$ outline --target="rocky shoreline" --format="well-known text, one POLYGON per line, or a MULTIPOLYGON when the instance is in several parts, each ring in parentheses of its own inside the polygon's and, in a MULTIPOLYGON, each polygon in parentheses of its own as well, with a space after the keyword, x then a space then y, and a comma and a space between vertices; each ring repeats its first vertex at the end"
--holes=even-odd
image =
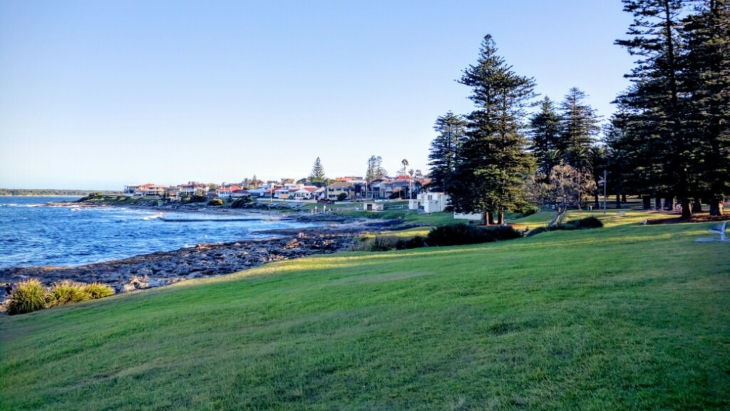
POLYGON ((247 240, 227 243, 203 244, 166 252, 156 252, 119 260, 74 267, 37 266, 33 267, 13 267, 0 270, 0 311, 14 284, 28 278, 36 278, 48 286, 63 279, 86 283, 99 282, 110 285, 118 293, 162 286, 190 279, 224 275, 252 268, 270 262, 303 257, 318 254, 327 254, 347 249, 355 242, 357 236, 374 231, 410 228, 395 221, 359 221, 342 224, 343 220, 331 217, 332 224, 302 229, 276 229, 265 232, 278 238, 262 240, 247 240))

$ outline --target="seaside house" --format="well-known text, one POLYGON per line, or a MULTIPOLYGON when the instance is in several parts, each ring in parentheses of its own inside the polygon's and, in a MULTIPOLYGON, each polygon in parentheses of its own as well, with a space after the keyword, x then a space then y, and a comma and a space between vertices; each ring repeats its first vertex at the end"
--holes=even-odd
POLYGON ((336 182, 344 182, 354 184, 365 184, 366 180, 362 177, 354 176, 345 176, 341 177, 337 177, 335 178, 336 182))
POLYGON ((205 195, 208 190, 208 186, 205 184, 194 182, 189 182, 180 186, 180 196, 192 197, 194 195, 205 195))
POLYGON ((125 185, 123 191, 123 195, 128 196, 134 196, 135 191, 140 187, 137 185, 125 185))
POLYGON ((353 184, 346 182, 337 182, 326 187, 326 193, 325 197, 327 200, 331 200, 335 201, 339 199, 340 195, 344 193, 348 197, 346 198, 351 198, 353 191, 353 184))
POLYGON ((243 197, 249 197, 251 196, 248 190, 242 189, 235 189, 231 191, 231 193, 230 197, 234 199, 240 198, 243 197))
POLYGON ((216 191, 217 196, 220 198, 227 198, 232 197, 233 192, 237 190, 240 191, 242 190, 242 187, 235 185, 221 185, 216 191))
POLYGON ((425 192, 418 195, 417 198, 409 200, 409 209, 422 211, 426 213, 441 212, 445 210, 449 203, 449 196, 442 192, 425 192))
POLYGON ((293 193, 293 198, 296 200, 311 200, 314 196, 315 190, 316 192, 318 188, 314 186, 304 186, 293 193))
POLYGON ((165 189, 164 197, 165 197, 172 200, 179 200, 180 198, 180 190, 179 188, 174 186, 170 186, 165 189))
POLYGON ((274 197, 278 199, 284 200, 294 198, 294 194, 299 190, 305 186, 301 184, 291 183, 286 183, 283 187, 276 189, 274 193, 274 197))
POLYGON ((149 184, 144 184, 137 187, 134 192, 133 196, 138 197, 161 197, 165 194, 166 187, 148 183, 149 184))

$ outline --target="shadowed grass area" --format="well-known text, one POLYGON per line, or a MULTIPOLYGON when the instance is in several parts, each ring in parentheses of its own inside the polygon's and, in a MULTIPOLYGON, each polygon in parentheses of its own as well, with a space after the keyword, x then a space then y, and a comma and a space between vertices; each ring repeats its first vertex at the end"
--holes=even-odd
POLYGON ((419 249, 384 253, 347 253, 286 261, 231 275, 0 319, 0 408, 11 410, 140 410, 194 409, 209 410, 260 409, 455 409, 543 410, 728 409, 730 402, 730 250, 725 243, 698 243, 693 240, 706 234, 711 224, 641 225, 639 212, 622 217, 604 216, 605 229, 545 233, 532 238, 470 246, 419 249))

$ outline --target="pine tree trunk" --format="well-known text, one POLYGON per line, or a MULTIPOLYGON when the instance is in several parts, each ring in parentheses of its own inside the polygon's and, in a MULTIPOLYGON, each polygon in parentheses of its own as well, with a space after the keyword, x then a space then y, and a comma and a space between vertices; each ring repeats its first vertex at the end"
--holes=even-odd
POLYGON ((619 193, 617 193, 616 196, 616 209, 620 209, 621 207, 621 197, 619 193))
POLYGON ((670 196, 669 196, 665 198, 665 209, 668 211, 673 211, 675 207, 675 202, 674 197, 670 196))
POLYGON ((622 194, 622 200, 620 200, 624 203, 628 202, 627 201, 627 196, 626 194, 622 194))
POLYGON ((596 209, 600 209, 599 195, 597 190, 594 194, 594 208, 596 209))
POLYGON ((655 209, 657 210, 661 210, 661 196, 657 194, 655 198, 655 209))
POLYGON ((643 209, 645 210, 649 210, 651 207, 651 200, 650 196, 643 196, 642 199, 643 205, 643 209))
POLYGON ((709 212, 711 216, 719 216, 723 215, 723 204, 722 199, 715 198, 711 198, 709 202, 710 207, 709 212))
POLYGON ((500 210, 498 213, 498 219, 497 224, 500 226, 504 225, 504 211, 500 210))
POLYGON ((488 226, 492 225, 493 223, 493 213, 491 212, 486 212, 485 217, 486 215, 485 221, 485 225, 488 226))
POLYGON ((681 200, 682 212, 681 218, 684 219, 690 219, 692 216, 691 204, 688 198, 682 198, 681 200))
POLYGON ((701 201, 700 199, 695 199, 692 206, 692 210, 693 214, 696 213, 702 212, 702 208, 701 201))

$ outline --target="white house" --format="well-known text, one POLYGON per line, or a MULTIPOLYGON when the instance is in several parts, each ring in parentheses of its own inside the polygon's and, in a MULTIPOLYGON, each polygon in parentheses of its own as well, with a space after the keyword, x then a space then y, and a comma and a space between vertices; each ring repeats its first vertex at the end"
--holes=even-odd
POLYGON ((135 190, 133 195, 137 197, 162 197, 165 192, 165 187, 153 184, 145 184, 138 186, 135 190))
MULTIPOLYGON (((317 190, 317 186, 303 186, 303 187, 293 192, 293 198, 297 200, 308 200, 312 199, 314 195, 313 193, 317 190)), ((291 191, 290 194, 291 196, 291 191)))
POLYGON ((250 196, 250 194, 248 190, 240 189, 235 189, 237 190, 232 190, 231 194, 231 198, 235 198, 248 197, 250 196))
POLYGON ((180 195, 183 196, 191 197, 196 194, 202 195, 206 194, 208 190, 208 186, 204 184, 200 183, 192 182, 180 186, 180 195))
POLYGON ((363 211, 383 211, 384 209, 384 205, 383 203, 373 202, 367 202, 363 203, 363 211))
POLYGON ((409 200, 409 209, 414 210, 420 210, 426 213, 441 212, 445 210, 449 203, 449 196, 442 192, 426 192, 418 195, 416 199, 409 200))
POLYGON ((233 192, 242 190, 243 189, 239 186, 235 185, 223 185, 225 186, 220 186, 216 191, 216 195, 221 198, 225 198, 232 197, 233 192))
POLYGON ((123 194, 126 196, 133 196, 135 192, 139 187, 138 185, 128 185, 124 186, 123 194))
POLYGON ((483 214, 479 213, 458 213, 454 212, 454 219, 461 220, 478 221, 482 221, 483 217, 483 214))

